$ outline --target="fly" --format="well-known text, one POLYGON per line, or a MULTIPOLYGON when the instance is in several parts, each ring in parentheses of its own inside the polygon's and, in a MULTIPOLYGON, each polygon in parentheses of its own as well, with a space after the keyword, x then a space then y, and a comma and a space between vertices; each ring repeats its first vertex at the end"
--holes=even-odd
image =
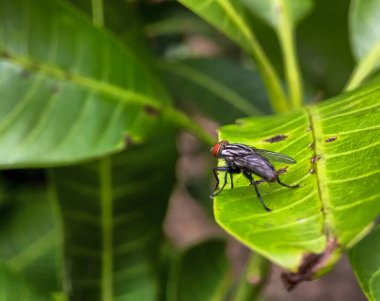
POLYGON ((276 181, 281 185, 288 188, 296 188, 300 186, 298 184, 293 186, 284 183, 278 178, 281 171, 277 172, 269 160, 277 161, 282 163, 295 164, 296 162, 294 159, 286 155, 266 150, 254 148, 244 144, 230 143, 227 141, 220 141, 211 148, 212 155, 225 161, 226 166, 218 166, 212 169, 216 180, 216 184, 213 196, 215 196, 223 190, 227 183, 227 175, 230 174, 231 188, 233 188, 233 174, 238 174, 242 173, 249 180, 251 185, 253 185, 259 200, 267 212, 271 211, 265 204, 259 191, 257 185, 263 181, 270 182, 274 182, 276 181), (222 187, 219 190, 219 178, 217 172, 220 171, 225 172, 224 182, 222 187), (252 174, 257 175, 263 179, 259 181, 254 181, 252 174))

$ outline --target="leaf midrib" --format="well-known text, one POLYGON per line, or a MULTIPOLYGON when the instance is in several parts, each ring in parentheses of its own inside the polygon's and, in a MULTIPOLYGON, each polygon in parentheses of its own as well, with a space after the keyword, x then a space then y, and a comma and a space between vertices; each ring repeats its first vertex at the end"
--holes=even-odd
POLYGON ((141 94, 129 91, 111 83, 102 81, 92 78, 83 76, 76 73, 72 73, 64 70, 55 65, 51 65, 33 61, 31 58, 27 57, 14 55, 0 49, 0 56, 4 60, 11 62, 11 63, 29 71, 33 73, 37 73, 66 82, 71 82, 77 85, 93 91, 99 92, 103 94, 111 96, 116 102, 122 101, 130 104, 147 105, 159 109, 163 107, 162 103, 168 103, 164 100, 156 101, 153 99, 141 94))
POLYGON ((111 158, 106 157, 99 162, 100 197, 101 207, 101 218, 102 240, 102 252, 101 289, 102 301, 113 301, 113 252, 114 254, 113 245, 113 235, 112 231, 113 227, 112 189, 111 168, 111 158))
MULTIPOLYGON (((323 222, 324 222, 322 231, 327 240, 331 234, 327 220, 328 214, 328 210, 329 196, 327 188, 327 176, 326 167, 323 161, 325 159, 321 156, 321 160, 316 160, 311 168, 314 168, 317 183, 318 193, 319 198, 321 206, 321 212, 323 216, 323 222)), ((323 132, 320 126, 320 118, 316 106, 307 106, 306 109, 309 118, 310 124, 310 131, 312 135, 313 139, 313 146, 314 156, 322 155, 323 153, 322 145, 318 139, 318 137, 323 137, 323 132)))

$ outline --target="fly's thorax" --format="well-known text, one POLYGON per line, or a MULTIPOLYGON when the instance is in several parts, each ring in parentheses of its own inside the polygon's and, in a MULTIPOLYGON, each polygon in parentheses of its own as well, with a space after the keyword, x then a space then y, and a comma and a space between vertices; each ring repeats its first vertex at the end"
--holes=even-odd
POLYGON ((221 157, 240 157, 249 155, 253 153, 253 149, 243 144, 228 144, 223 147, 223 149, 221 149, 220 154, 221 157))

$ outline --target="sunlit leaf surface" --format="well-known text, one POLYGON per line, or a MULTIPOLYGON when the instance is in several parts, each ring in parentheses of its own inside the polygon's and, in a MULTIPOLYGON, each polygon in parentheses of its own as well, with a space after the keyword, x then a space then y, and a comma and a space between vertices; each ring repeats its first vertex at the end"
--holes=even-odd
MULTIPOLYGON (((240 119, 237 124, 220 128, 220 140, 227 140, 233 143, 242 143, 288 155, 298 161, 295 165, 288 165, 287 173, 280 175, 281 180, 288 184, 301 184, 298 189, 289 189, 276 184, 260 184, 259 189, 267 206, 274 211, 268 213, 262 207, 253 189, 244 178, 235 177, 237 189, 230 189, 229 185, 214 199, 214 211, 217 222, 228 232, 259 253, 286 268, 295 271, 301 262, 304 255, 311 253, 322 253, 326 247, 326 241, 337 241, 339 247, 344 247, 358 236, 380 211, 380 188, 379 184, 380 160, 380 105, 378 100, 380 96, 380 86, 373 85, 352 93, 284 115, 256 118, 240 119), (287 139, 274 143, 264 141, 278 135, 285 135, 287 139)), ((287 165, 275 163, 277 169, 287 165)))

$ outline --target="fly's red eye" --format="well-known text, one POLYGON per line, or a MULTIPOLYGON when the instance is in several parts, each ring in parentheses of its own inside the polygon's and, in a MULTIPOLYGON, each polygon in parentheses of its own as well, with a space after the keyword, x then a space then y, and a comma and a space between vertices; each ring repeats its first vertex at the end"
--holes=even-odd
POLYGON ((217 157, 221 144, 220 146, 220 142, 218 143, 217 143, 212 147, 211 152, 213 156, 217 157))

